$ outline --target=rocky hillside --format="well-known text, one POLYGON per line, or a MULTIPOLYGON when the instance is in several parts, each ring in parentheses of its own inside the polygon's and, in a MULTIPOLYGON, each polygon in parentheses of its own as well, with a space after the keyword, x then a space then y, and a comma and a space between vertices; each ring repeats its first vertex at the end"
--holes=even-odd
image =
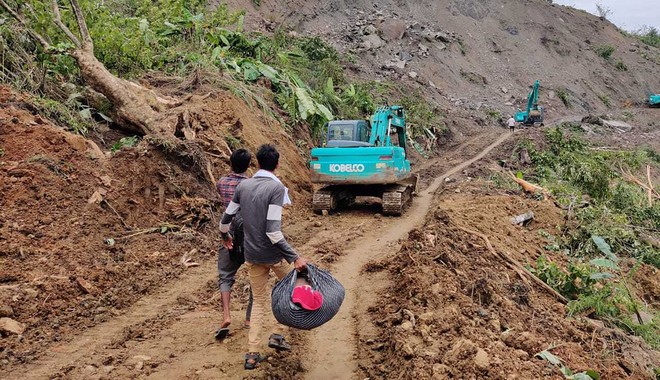
POLYGON ((283 26, 304 34, 320 35, 329 41, 352 62, 355 74, 366 79, 395 80, 402 79, 412 86, 421 88, 433 98, 472 108, 492 109, 507 114, 524 103, 530 85, 538 78, 541 82, 541 100, 548 110, 550 119, 577 112, 604 112, 608 109, 642 102, 648 92, 658 91, 660 80, 657 75, 660 59, 660 50, 641 43, 633 37, 625 35, 611 23, 583 11, 545 1, 480 0, 406 1, 383 0, 373 1, 306 1, 298 0, 280 1, 264 0, 257 6, 254 1, 235 0, 228 2, 232 7, 248 9, 246 20, 253 29, 270 30, 283 26))

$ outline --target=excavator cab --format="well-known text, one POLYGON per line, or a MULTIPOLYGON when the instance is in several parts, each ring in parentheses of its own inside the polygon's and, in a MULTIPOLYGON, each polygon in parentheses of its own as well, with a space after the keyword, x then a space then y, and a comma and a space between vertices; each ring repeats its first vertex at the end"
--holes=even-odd
POLYGON ((335 147, 359 147, 372 146, 369 142, 370 134, 370 127, 368 122, 364 120, 341 120, 327 123, 324 127, 324 138, 322 142, 322 146, 330 148, 335 147))

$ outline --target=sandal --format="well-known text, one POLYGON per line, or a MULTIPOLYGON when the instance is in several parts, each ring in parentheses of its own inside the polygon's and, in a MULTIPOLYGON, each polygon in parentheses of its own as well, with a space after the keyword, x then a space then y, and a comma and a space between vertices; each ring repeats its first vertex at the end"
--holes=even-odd
POLYGON ((260 362, 261 362, 267 358, 258 353, 250 352, 252 353, 248 353, 245 355, 245 359, 244 368, 247 370, 251 370, 257 368, 260 362))
POLYGON ((230 331, 229 328, 219 328, 215 333, 215 339, 219 341, 221 341, 225 339, 229 334, 230 331))
POLYGON ((276 334, 272 334, 269 338, 269 340, 268 347, 276 349, 278 352, 281 351, 288 351, 291 349, 291 345, 286 342, 284 337, 282 335, 276 334))

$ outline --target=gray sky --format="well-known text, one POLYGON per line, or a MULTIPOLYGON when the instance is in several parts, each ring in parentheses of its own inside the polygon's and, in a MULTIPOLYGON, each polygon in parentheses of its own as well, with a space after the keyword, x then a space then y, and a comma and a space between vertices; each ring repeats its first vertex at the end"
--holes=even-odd
POLYGON ((599 3, 606 7, 611 9, 612 13, 608 18, 616 25, 626 30, 634 31, 645 25, 652 26, 660 29, 660 2, 657 0, 555 0, 555 3, 572 6, 576 8, 583 9, 594 14, 598 14, 595 3, 599 3))

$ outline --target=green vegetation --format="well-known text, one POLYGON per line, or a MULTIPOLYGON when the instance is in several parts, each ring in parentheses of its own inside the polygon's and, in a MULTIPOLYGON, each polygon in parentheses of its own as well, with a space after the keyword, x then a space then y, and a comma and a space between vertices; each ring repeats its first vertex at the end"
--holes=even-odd
POLYGON ((64 126, 70 130, 80 134, 86 134, 89 126, 93 124, 90 108, 82 108, 79 104, 69 103, 65 103, 52 99, 44 97, 34 97, 32 101, 42 115, 50 119, 55 121, 60 125, 64 126))
POLYGON ((607 108, 610 108, 611 106, 611 102, 609 96, 605 94, 602 94, 598 96, 599 98, 607 108))
POLYGON ((646 190, 629 180, 629 173, 645 172, 647 165, 656 168, 660 165, 658 154, 650 150, 629 151, 601 151, 592 149, 576 135, 567 135, 563 127, 546 130, 544 150, 540 150, 536 144, 528 140, 522 142, 518 149, 527 148, 534 166, 521 172, 524 177, 548 189, 559 204, 568 211, 567 223, 558 237, 544 235, 550 244, 546 248, 551 251, 561 250, 572 258, 565 271, 544 257, 538 259, 532 271, 540 278, 570 300, 569 309, 571 314, 588 314, 602 319, 643 337, 656 348, 660 347, 660 326, 656 323, 639 323, 632 320, 638 319, 641 303, 630 290, 629 282, 637 267, 642 263, 660 268, 660 252, 644 237, 660 230, 660 201, 649 201, 646 190), (637 264, 632 267, 619 265, 622 258, 637 264))
POLYGON ((567 367, 559 357, 549 352, 550 348, 536 354, 535 357, 548 361, 549 363, 558 367, 563 375, 568 380, 600 380, 600 375, 597 371, 590 369, 586 371, 577 373, 573 373, 571 369, 567 367))
POLYGON ((609 59, 616 49, 613 46, 609 45, 601 45, 596 47, 594 51, 595 51, 598 56, 607 60, 609 59))
POLYGON ((632 34, 636 37, 641 41, 646 44, 653 47, 660 48, 660 33, 657 28, 653 27, 649 27, 647 26, 632 34))
MULTIPOLYGON (((224 73, 219 84, 247 101, 275 115, 255 85, 258 80, 274 93, 274 103, 288 115, 285 124, 307 123, 314 136, 325 122, 334 118, 362 118, 372 113, 377 105, 373 98, 380 90, 373 84, 350 83, 345 76, 338 52, 318 37, 293 37, 284 30, 278 30, 271 36, 243 31, 243 12, 229 12, 226 4, 209 9, 205 0, 112 0, 104 2, 81 0, 95 47, 95 55, 112 73, 124 78, 138 78, 151 71, 163 72, 169 75, 184 76, 199 72, 224 73)), ((24 91, 43 94, 40 104, 41 112, 77 132, 85 133, 95 120, 110 122, 106 110, 98 110, 85 103, 80 96, 74 96, 74 101, 67 101, 83 84, 75 61, 62 53, 69 45, 56 43, 65 40, 60 31, 51 21, 50 0, 31 0, 26 15, 37 31, 50 37, 59 51, 43 52, 23 35, 12 22, 0 24, 0 50, 4 58, 0 68, 0 80, 24 91)), ((72 20, 71 10, 63 3, 61 7, 65 23, 72 20)))
POLYGON ((485 111, 487 116, 487 117, 491 119, 496 120, 500 119, 501 116, 501 112, 497 110, 490 108, 489 108, 485 111))
POLYGON ((628 71, 628 68, 622 60, 620 60, 615 64, 615 68, 620 71, 628 71))
POLYGON ((563 88, 561 88, 556 90, 557 95, 562 102, 565 106, 565 107, 570 108, 571 106, 570 98, 567 89, 563 88))
POLYGON ((111 151, 113 154, 122 149, 123 148, 132 147, 136 146, 139 142, 139 137, 137 136, 132 136, 130 137, 124 137, 122 138, 111 146, 111 151))
POLYGON ((428 137, 434 137, 439 132, 446 131, 447 128, 443 120, 443 115, 441 111, 432 107, 425 101, 423 96, 419 90, 409 95, 405 95, 398 100, 399 104, 405 108, 407 113, 407 122, 410 127, 409 129, 413 136, 424 135, 428 137), (435 133, 429 132, 434 131, 435 133))
POLYGON ((605 256, 587 261, 581 260, 574 260, 570 262, 566 272, 543 256, 539 257, 533 268, 529 268, 531 272, 570 300, 568 305, 569 315, 587 314, 611 323, 645 339, 650 345, 656 349, 660 348, 660 325, 656 324, 657 316, 649 323, 643 322, 640 312, 643 306, 641 301, 637 300, 631 291, 628 282, 635 268, 625 277, 618 263, 619 259, 611 251, 609 245, 600 237, 592 235, 592 240, 602 249, 605 256))

